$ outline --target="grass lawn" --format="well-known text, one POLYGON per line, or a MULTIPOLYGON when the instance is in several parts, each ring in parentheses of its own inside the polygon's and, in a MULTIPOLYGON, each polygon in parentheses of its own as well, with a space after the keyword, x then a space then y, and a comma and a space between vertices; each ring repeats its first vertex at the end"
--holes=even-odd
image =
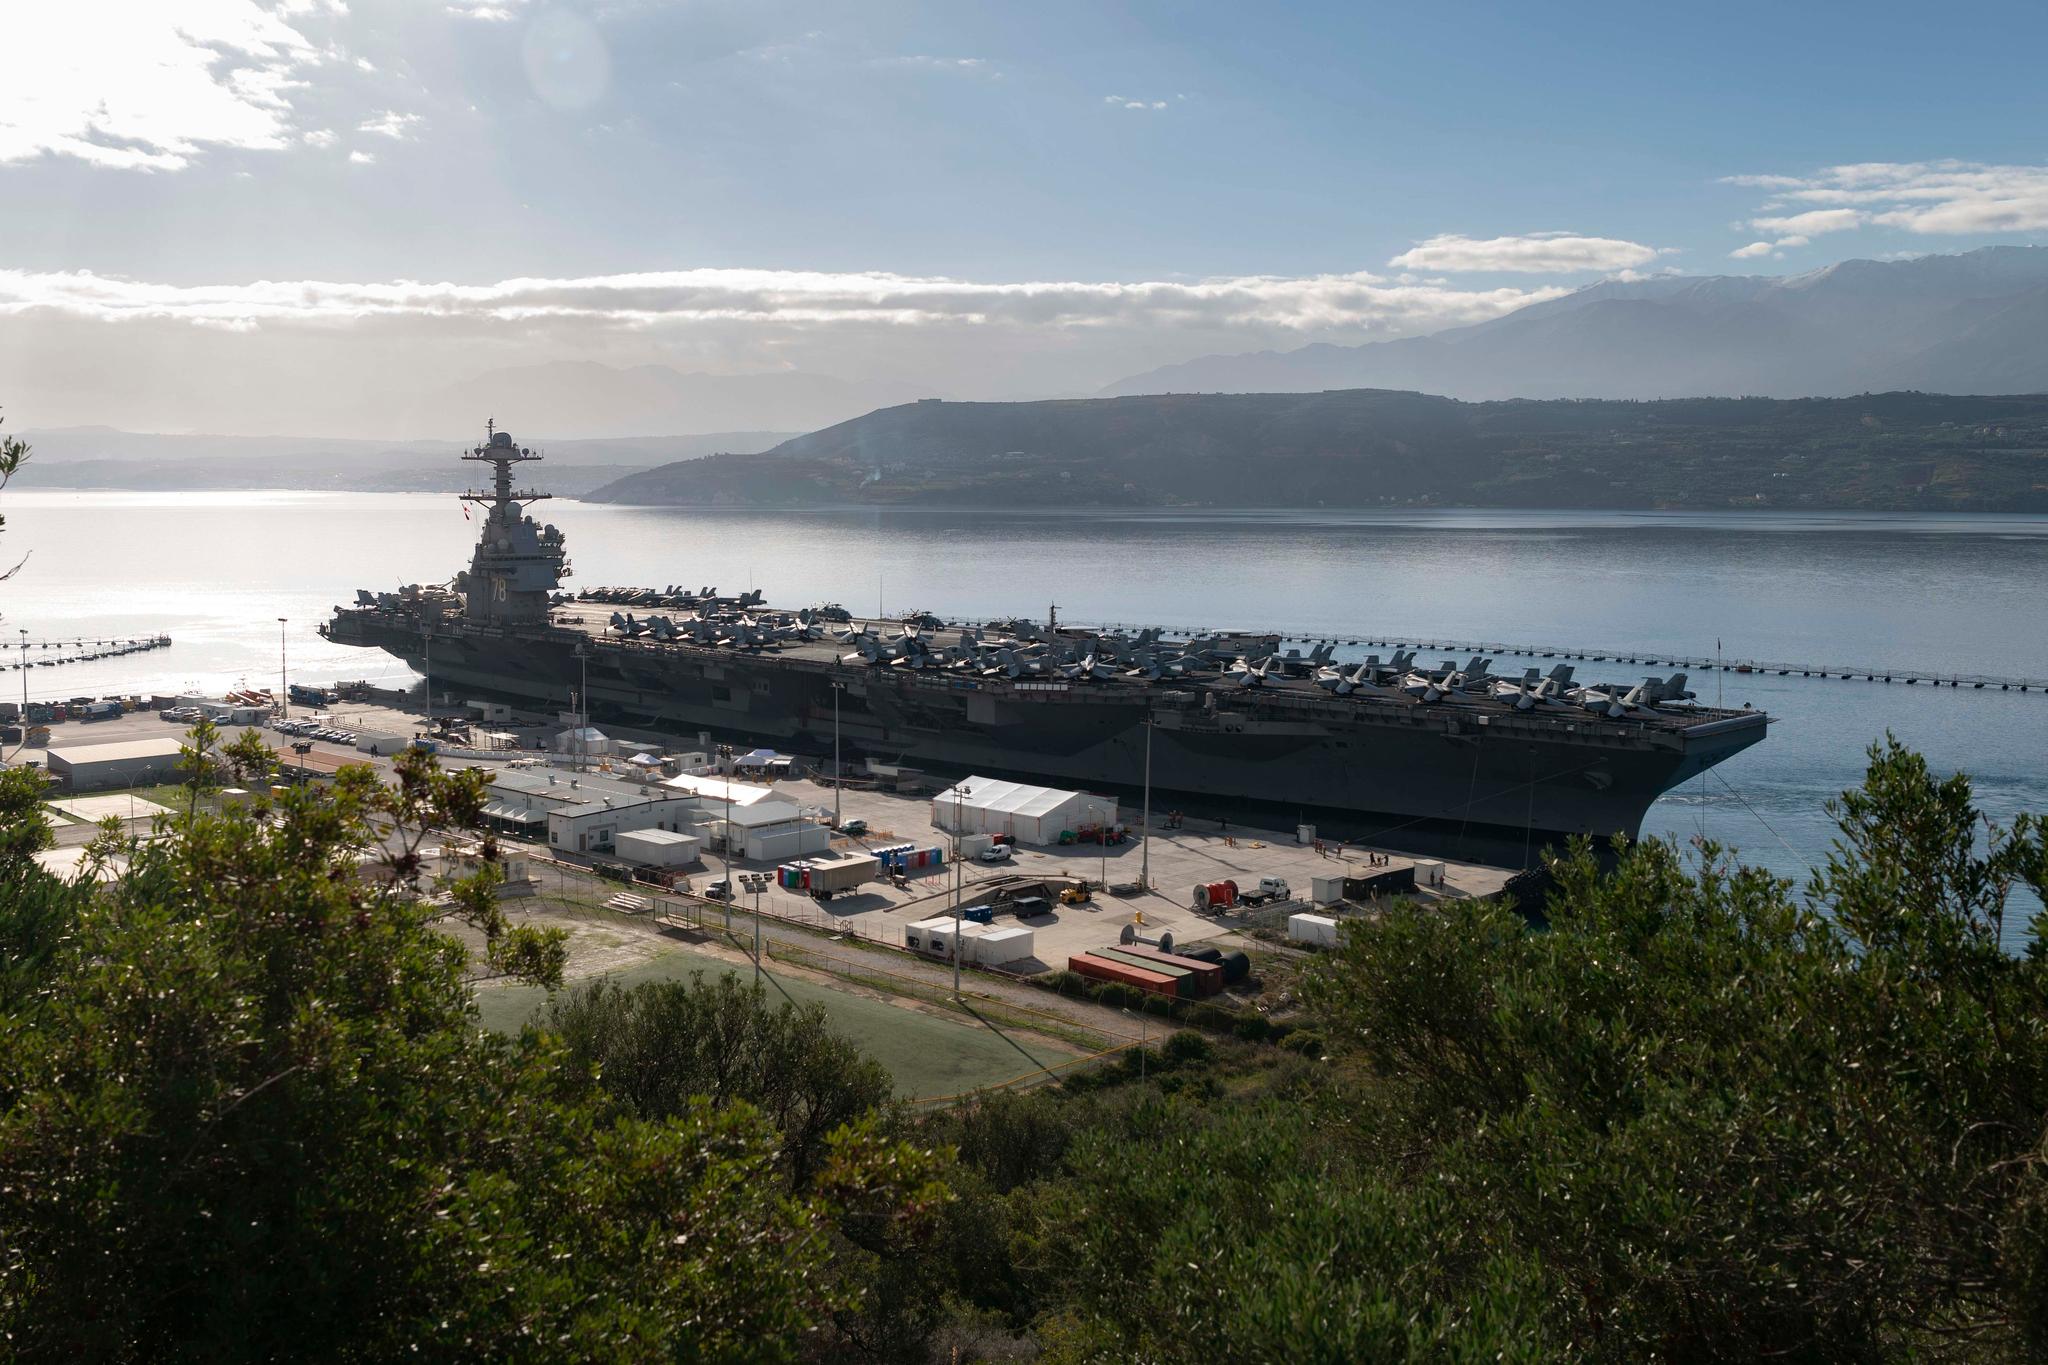
MULTIPOLYGON (((833 1028, 889 1070, 902 1098, 921 1099, 950 1095, 1007 1080, 1079 1055, 1078 1049, 1032 1035, 1006 1033, 897 1006, 815 982, 779 976, 771 969, 763 978, 770 1000, 787 999, 801 1006, 816 1002, 824 1006, 833 1028)), ((628 987, 648 981, 684 979, 694 971, 751 974, 751 970, 678 948, 667 950, 636 966, 611 974, 611 979, 628 987)), ((481 1018, 489 1028, 510 1033, 532 1017, 545 999, 539 988, 515 985, 487 985, 477 990, 481 1018)))

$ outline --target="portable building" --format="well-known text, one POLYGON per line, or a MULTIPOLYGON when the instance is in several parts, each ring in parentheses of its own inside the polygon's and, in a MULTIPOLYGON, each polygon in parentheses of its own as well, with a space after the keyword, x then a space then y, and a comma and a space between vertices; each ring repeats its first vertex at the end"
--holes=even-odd
POLYGON ((67 745, 50 748, 47 753, 47 772, 60 787, 77 792, 174 780, 182 741, 173 735, 156 738, 87 745, 67 745))
POLYGON ((621 831, 614 835, 614 852, 620 859, 647 867, 670 868, 685 866, 700 860, 701 840, 695 835, 678 831, 655 828, 621 831))
POLYGON ((1333 904, 1344 899, 1346 878, 1341 875, 1329 876, 1317 875, 1312 878, 1312 899, 1314 904, 1321 906, 1333 904))
MULTIPOLYGON (((952 916, 931 917, 905 926, 905 946, 911 950, 931 956, 949 959, 953 956, 953 945, 956 923, 952 916)), ((970 930, 971 925, 963 919, 957 926, 963 938, 970 930)))
POLYGON ((1416 866, 1407 864, 1400 864, 1377 870, 1362 876, 1348 875, 1345 879, 1344 895, 1347 900, 1367 900, 1375 897, 1401 894, 1414 891, 1416 883, 1416 866))
POLYGON ((976 775, 931 798, 931 823, 935 828, 954 833, 1005 834, 1024 844, 1039 846, 1057 845, 1061 833, 1091 826, 1117 826, 1119 813, 1114 797, 1035 786, 976 775))
POLYGON ((1002 967, 1035 958, 1035 933, 1031 928, 1019 926, 1005 926, 985 930, 973 940, 970 951, 973 960, 987 966, 1002 967))
POLYGON ((1287 937, 1293 941, 1334 948, 1338 942, 1338 921, 1334 918, 1308 913, 1298 913, 1288 916, 1287 937))
POLYGON ((1415 861, 1413 868, 1415 883, 1421 887, 1440 888, 1444 885, 1445 866, 1441 861, 1432 859, 1420 859, 1415 861))

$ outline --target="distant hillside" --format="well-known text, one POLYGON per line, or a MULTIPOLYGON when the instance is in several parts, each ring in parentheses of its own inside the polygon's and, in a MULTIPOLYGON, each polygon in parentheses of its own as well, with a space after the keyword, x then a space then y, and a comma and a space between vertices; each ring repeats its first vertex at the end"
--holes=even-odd
POLYGON ((917 403, 883 410, 789 441, 763 454, 718 456, 632 474, 587 495, 591 500, 643 504, 822 506, 829 505, 1359 507, 1389 504, 1530 507, 1763 507, 2048 511, 2048 396, 1984 398, 1894 393, 1830 400, 1516 401, 1472 403, 1408 392, 1355 390, 1312 394, 1183 395, 1019 403, 917 403))
POLYGON ((851 382, 830 376, 795 371, 729 375, 686 372, 659 365, 616 367, 588 361, 561 361, 493 370, 422 396, 393 415, 400 431, 463 431, 491 413, 507 419, 516 411, 543 415, 550 429, 594 437, 634 436, 646 432, 698 432, 745 428, 803 431, 845 420, 882 404, 900 402, 930 393, 900 385, 851 382))
MULTIPOLYGON (((462 444, 447 440, 398 442, 286 436, 264 437, 135 433, 98 426, 22 432, 34 452, 17 486, 141 490, 280 488, 364 491, 454 491, 475 483, 476 469, 458 460, 462 444)), ((719 432, 700 435, 552 441, 520 433, 521 439, 546 451, 546 483, 553 492, 575 495, 638 470, 724 451, 762 451, 788 438, 788 432, 719 432)))
POLYGON ((1902 390, 1974 394, 2048 392, 2048 248, 2005 246, 1898 261, 1853 260, 1796 276, 1669 277, 1601 283, 1484 323, 1425 336, 1349 347, 1320 344, 1289 351, 1206 357, 1128 377, 1104 388, 1103 395, 1199 392, 1275 392, 1367 387, 1413 389, 1471 400, 1518 397, 1659 398, 1706 395, 1794 397, 1902 390))

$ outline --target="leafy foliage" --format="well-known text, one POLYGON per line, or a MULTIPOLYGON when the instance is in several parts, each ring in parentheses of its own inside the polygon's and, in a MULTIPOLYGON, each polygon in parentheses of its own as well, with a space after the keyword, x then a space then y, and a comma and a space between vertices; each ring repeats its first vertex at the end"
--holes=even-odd
POLYGON ((602 1077, 606 1090, 640 1117, 659 1118, 685 1112, 698 1097, 718 1104, 743 1099, 762 1112, 781 1134, 783 1159, 794 1182, 807 1183, 825 1159, 829 1134, 888 1103, 893 1086, 888 1072, 831 1031, 822 1005, 769 1007, 760 989, 726 975, 706 980, 699 972, 685 982, 650 983, 628 990, 601 980, 554 1000, 545 1023, 575 1061, 602 1077))
POLYGON ((2006 893, 2020 880, 2044 890, 2043 827, 2030 817, 2008 832, 1980 830, 1965 780, 1934 781, 1921 758, 1891 744, 1873 749, 1868 782, 1841 802, 1842 842, 1801 903, 1787 882, 1727 864, 1711 845, 1691 870, 1671 845, 1643 844, 1607 873, 1583 847, 1559 866, 1549 934, 1527 932, 1508 910, 1480 905, 1389 918, 1355 932, 1319 980, 1324 1008, 1382 1077, 1436 1187, 1452 1193, 1458 1218, 1492 1222, 1505 1244, 1541 1263, 1570 1340, 1579 1350, 1612 1357, 1861 1356, 1952 1340, 2041 1341, 2038 1229, 2048 1088, 2048 980, 2038 954, 2015 959, 1997 946, 2006 893))
MULTIPOLYGON (((830 1314, 851 1308, 859 1290, 826 1274, 840 1218, 918 1217, 938 1202, 932 1155, 887 1137, 869 1120, 825 1135, 816 1180, 798 1187, 784 1177, 778 1129, 751 1104, 696 1101, 658 1118, 636 1118, 593 1096, 587 1071, 544 1035, 507 1043, 477 1026, 470 1001, 468 953, 435 927, 444 914, 418 894, 418 837, 472 812, 475 782, 420 757, 391 791, 349 774, 334 790, 175 819, 164 838, 128 847, 129 868, 105 882, 64 885, 14 856, 0 870, 0 939, 10 951, 0 990, 0 1322, 11 1350, 29 1358, 164 1359, 390 1358, 396 1356, 793 1359, 830 1314)), ((41 821, 8 778, 0 786, 10 826, 41 821)))
POLYGON ((34 863, 49 838, 32 778, 0 773, 0 1333, 25 1358, 461 1357, 1110 1361, 2040 1358, 2048 1340, 2048 954, 1999 947, 2015 892, 2048 890, 2048 828, 2031 816, 1994 830, 1975 813, 1968 784, 1887 743, 1839 805, 1840 843, 1806 888, 1664 843, 1560 859, 1545 932, 1500 905, 1459 901, 1360 920, 1310 974, 1313 1014, 1281 1047, 1185 1032, 1054 1086, 921 1116, 890 1106, 888 1077, 827 1029, 820 1011, 777 1007, 734 979, 576 990, 517 1041, 479 1029, 468 999, 479 971, 559 981, 562 943, 508 926, 495 907, 493 845, 465 877, 428 882, 421 840, 476 817, 482 781, 408 754, 389 788, 346 772, 333 789, 170 818, 152 844, 109 843, 100 881, 58 882, 34 863), (484 942, 481 964, 439 928, 466 920, 484 942))

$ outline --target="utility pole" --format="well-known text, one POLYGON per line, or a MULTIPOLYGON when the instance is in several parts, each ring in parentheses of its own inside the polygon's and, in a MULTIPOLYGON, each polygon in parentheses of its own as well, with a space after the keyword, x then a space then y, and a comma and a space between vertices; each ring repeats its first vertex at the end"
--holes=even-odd
POLYGON ((289 717, 289 698, 286 659, 286 629, 287 617, 277 617, 280 627, 280 676, 279 713, 281 717, 289 717))
POLYGON ((844 685, 835 679, 831 684, 833 699, 833 741, 834 789, 833 827, 837 831, 842 825, 841 793, 843 786, 843 768, 841 762, 839 706, 839 694, 844 685))
POLYGON ((971 790, 963 784, 955 787, 955 824, 953 832, 954 885, 954 935, 952 945, 954 988, 954 996, 957 1001, 961 995, 962 915, 961 899, 963 870, 960 864, 961 812, 963 798, 971 794, 971 790))
POLYGON ((423 681, 425 700, 425 719, 430 735, 433 728, 433 703, 431 683, 431 628, 423 628, 422 633, 424 642, 423 681))
POLYGON ((1154 722, 1148 713, 1145 723, 1143 806, 1141 836, 1141 865, 1140 888, 1149 891, 1150 781, 1152 739, 1154 722))
POLYGON ((22 739, 16 750, 17 760, 26 747, 30 725, 28 713, 29 699, 28 674, 28 631, 24 628, 20 628, 20 639, 22 684, 22 709, 20 719, 22 739))
POLYGON ((578 731, 578 771, 587 770, 587 753, 589 722, 587 668, 588 652, 584 642, 579 641, 577 651, 581 672, 579 697, 581 704, 578 731))

